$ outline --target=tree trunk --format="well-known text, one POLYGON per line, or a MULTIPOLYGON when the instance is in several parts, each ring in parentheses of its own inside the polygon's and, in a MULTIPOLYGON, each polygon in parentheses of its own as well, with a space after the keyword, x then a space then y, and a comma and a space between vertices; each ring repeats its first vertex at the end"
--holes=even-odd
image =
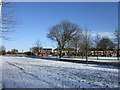
POLYGON ((86 49, 86 64, 88 64, 88 57, 87 53, 88 51, 86 49))
POLYGON ((63 57, 62 56, 62 51, 60 50, 59 58, 63 57))
POLYGON ((82 58, 83 60, 83 53, 81 53, 82 58))
POLYGON ((70 56, 70 51, 68 49, 68 53, 67 54, 69 58, 70 56))
POLYGON ((98 59, 98 48, 97 50, 97 61, 98 59))
POLYGON ((117 60, 119 60, 119 48, 117 51, 117 60))
POLYGON ((77 50, 76 48, 75 55, 77 58, 77 50))
POLYGON ((118 38, 118 43, 117 54, 117 60, 119 60, 119 45, 120 43, 118 38))

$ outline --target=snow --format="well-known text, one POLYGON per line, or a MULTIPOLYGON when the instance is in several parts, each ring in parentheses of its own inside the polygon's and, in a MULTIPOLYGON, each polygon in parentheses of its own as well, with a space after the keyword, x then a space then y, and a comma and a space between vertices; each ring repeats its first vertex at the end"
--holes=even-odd
POLYGON ((119 86, 118 83, 118 73, 119 69, 113 67, 113 68, 106 67, 102 67, 98 65, 91 65, 72 63, 68 62, 54 61, 42 59, 37 59, 22 57, 13 57, 3 56, 1 61, 0 62, 0 63, 4 64, 2 66, 2 82, 3 88, 115 88, 119 86))
MULTIPOLYGON (((88 57, 89 62, 90 61, 101 62, 120 62, 119 59, 118 61, 116 57, 98 57, 99 60, 100 59, 99 61, 98 59, 97 61, 97 57, 88 57), (103 60, 102 61, 102 59, 103 59, 103 60)), ((61 58, 64 59, 73 60, 77 60, 86 61, 86 59, 78 58, 61 58)))
POLYGON ((0 57, 0 89, 2 89, 2 57, 0 57))
MULTIPOLYGON (((117 60, 117 57, 98 57, 100 59, 106 59, 117 60)), ((98 58, 96 57, 90 57, 88 58, 96 59, 98 58)))

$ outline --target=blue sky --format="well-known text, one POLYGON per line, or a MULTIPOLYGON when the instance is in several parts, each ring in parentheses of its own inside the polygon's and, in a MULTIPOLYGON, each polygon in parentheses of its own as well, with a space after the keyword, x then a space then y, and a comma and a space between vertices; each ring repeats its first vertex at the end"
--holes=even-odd
POLYGON ((11 41, 4 41, 4 44, 7 50, 10 50, 14 48, 18 49, 19 51, 24 50, 26 51, 30 49, 29 48, 33 46, 34 43, 38 38, 41 42, 43 47, 47 47, 54 48, 56 44, 46 37, 47 34, 50 27, 57 24, 62 20, 68 20, 79 25, 80 25, 80 27, 84 28, 84 26, 87 26, 91 32, 92 31, 94 33, 99 33, 107 35, 112 35, 110 33, 114 32, 115 28, 117 27, 118 21, 118 11, 117 2, 97 2, 99 3, 91 2, 81 2, 77 3, 69 2, 64 3, 60 2, 59 3, 47 2, 48 3, 38 2, 15 2, 17 3, 13 3, 13 5, 17 6, 16 13, 16 17, 19 19, 20 23, 15 29, 17 30, 13 33, 11 33, 10 32, 9 37, 13 37, 11 41))

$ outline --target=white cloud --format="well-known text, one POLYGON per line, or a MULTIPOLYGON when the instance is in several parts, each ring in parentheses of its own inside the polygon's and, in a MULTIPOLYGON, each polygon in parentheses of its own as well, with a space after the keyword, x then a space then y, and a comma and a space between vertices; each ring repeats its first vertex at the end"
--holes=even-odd
POLYGON ((91 33, 94 38, 97 33, 100 34, 101 37, 107 37, 111 39, 115 38, 114 35, 114 33, 112 32, 93 32, 91 33))

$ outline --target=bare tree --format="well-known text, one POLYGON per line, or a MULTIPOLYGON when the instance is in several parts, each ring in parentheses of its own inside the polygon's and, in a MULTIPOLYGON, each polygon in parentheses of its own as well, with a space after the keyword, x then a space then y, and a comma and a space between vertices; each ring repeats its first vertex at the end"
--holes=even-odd
POLYGON ((77 25, 68 21, 63 21, 58 24, 54 26, 49 29, 49 34, 48 32, 47 37, 51 39, 52 40, 57 42, 60 54, 59 55, 60 59, 62 56, 62 51, 64 48, 66 43, 70 41, 78 32, 80 29, 77 25))
POLYGON ((97 59, 98 61, 99 52, 98 54, 99 49, 99 45, 101 38, 100 34, 97 33, 95 37, 95 41, 94 39, 96 50, 97 48, 97 59))
POLYGON ((66 45, 67 48, 68 46, 68 53, 71 49, 72 47, 75 51, 75 55, 73 56, 77 56, 78 51, 79 49, 79 45, 81 38, 81 30, 79 31, 78 32, 66 45), (69 49, 70 49, 70 50, 69 51, 69 49))
POLYGON ((99 44, 99 47, 102 51, 103 49, 104 55, 104 56, 108 55, 106 53, 106 51, 112 49, 110 50, 114 50, 116 46, 113 42, 112 40, 111 40, 107 37, 102 37, 99 44))
POLYGON ((12 3, 8 2, 2 2, 0 3, 1 7, 1 11, 0 22, 1 26, 0 24, 0 38, 7 40, 9 39, 7 35, 8 35, 9 32, 13 32, 14 31, 13 28, 15 28, 18 22, 15 14, 15 10, 13 6, 12 7, 12 3))
POLYGON ((39 55, 39 51, 40 53, 42 48, 41 45, 40 40, 37 40, 34 44, 32 48, 29 49, 37 56, 39 55))
POLYGON ((12 49, 11 52, 13 54, 17 54, 18 52, 18 50, 16 49, 12 49))
POLYGON ((88 62, 88 56, 92 43, 91 35, 90 30, 89 32, 86 28, 86 30, 82 31, 82 39, 80 44, 80 48, 83 54, 85 54, 87 64, 88 62))
POLYGON ((120 48, 120 29, 116 29, 114 33, 115 37, 116 37, 117 45, 117 58, 119 61, 119 56, 120 50, 119 52, 120 48))

